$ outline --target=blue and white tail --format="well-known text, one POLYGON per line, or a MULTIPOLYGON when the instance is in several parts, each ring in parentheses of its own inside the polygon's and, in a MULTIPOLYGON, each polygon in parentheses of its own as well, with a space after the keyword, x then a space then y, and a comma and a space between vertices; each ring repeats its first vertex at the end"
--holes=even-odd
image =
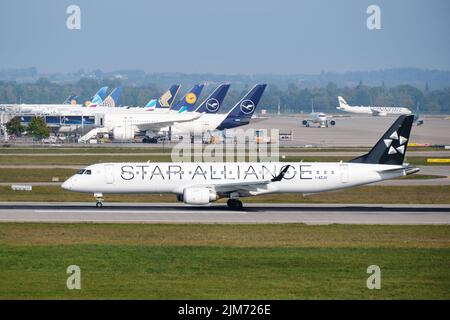
POLYGON ((266 87, 266 84, 257 84, 228 112, 225 118, 222 122, 217 129, 220 130, 228 129, 241 126, 249 123, 251 118, 254 113, 259 102, 266 87))
POLYGON ((100 88, 94 96, 89 100, 85 102, 85 106, 92 107, 94 107, 101 104, 103 101, 105 99, 108 88, 107 86, 100 88))
POLYGON ((218 112, 223 103, 225 97, 230 87, 230 84, 226 83, 228 84, 222 84, 215 89, 195 110, 195 112, 204 113, 214 114, 218 112))
POLYGON ((196 103, 201 93, 204 86, 204 84, 196 84, 192 89, 187 92, 183 98, 172 106, 171 109, 172 110, 181 112, 186 111, 193 111, 196 103))
POLYGON ((116 88, 108 95, 109 96, 105 99, 104 99, 100 106, 111 107, 120 107, 119 100, 122 89, 122 87, 120 86, 116 88))

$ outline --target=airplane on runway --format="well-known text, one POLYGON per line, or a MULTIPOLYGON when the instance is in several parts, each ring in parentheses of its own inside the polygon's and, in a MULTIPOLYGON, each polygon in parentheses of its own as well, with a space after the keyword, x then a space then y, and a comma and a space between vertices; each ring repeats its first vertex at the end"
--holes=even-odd
POLYGON ((323 112, 316 112, 315 113, 313 103, 312 106, 312 110, 310 114, 308 119, 304 119, 302 122, 303 126, 310 127, 310 124, 318 124, 318 127, 321 128, 329 127, 329 125, 333 126, 337 123, 333 120, 323 112))
POLYGON ((221 163, 217 162, 207 163, 153 163, 149 162, 137 163, 103 163, 91 165, 79 171, 63 183, 62 188, 76 192, 93 193, 97 200, 96 207, 103 207, 103 194, 130 193, 169 193, 176 194, 178 200, 191 205, 206 205, 221 198, 229 198, 227 204, 229 208, 239 210, 244 206, 239 198, 272 193, 296 193, 309 194, 344 189, 395 178, 418 172, 420 169, 403 164, 414 116, 401 115, 368 153, 348 162, 331 162, 327 163, 313 162, 275 162, 221 163))
POLYGON ((345 99, 338 95, 339 107, 336 109, 351 113, 362 114, 370 114, 373 116, 399 115, 408 115, 412 114, 411 110, 407 108, 403 107, 398 107, 376 106, 349 106, 345 99))

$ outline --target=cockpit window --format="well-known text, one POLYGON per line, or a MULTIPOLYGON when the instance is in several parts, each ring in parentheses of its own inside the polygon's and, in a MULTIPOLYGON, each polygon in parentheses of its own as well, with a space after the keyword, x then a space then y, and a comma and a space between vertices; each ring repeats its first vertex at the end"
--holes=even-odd
POLYGON ((91 175, 91 170, 86 170, 84 174, 89 175, 91 175))
POLYGON ((80 175, 84 173, 86 170, 84 169, 82 169, 78 171, 77 174, 81 174, 80 175))

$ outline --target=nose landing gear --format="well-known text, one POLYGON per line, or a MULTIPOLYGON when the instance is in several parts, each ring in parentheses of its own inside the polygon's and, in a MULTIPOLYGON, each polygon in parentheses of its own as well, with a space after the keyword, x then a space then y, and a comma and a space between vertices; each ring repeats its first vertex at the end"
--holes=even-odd
POLYGON ((103 196, 103 194, 99 193, 95 193, 94 196, 96 199, 96 207, 98 208, 102 208, 104 199, 103 196))

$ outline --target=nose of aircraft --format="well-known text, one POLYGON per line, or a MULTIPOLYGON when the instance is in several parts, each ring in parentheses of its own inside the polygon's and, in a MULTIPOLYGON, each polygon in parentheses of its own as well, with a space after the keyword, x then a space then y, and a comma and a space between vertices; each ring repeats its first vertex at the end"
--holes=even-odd
POLYGON ((73 187, 73 179, 72 177, 68 179, 60 186, 64 189, 67 190, 71 190, 73 187))

